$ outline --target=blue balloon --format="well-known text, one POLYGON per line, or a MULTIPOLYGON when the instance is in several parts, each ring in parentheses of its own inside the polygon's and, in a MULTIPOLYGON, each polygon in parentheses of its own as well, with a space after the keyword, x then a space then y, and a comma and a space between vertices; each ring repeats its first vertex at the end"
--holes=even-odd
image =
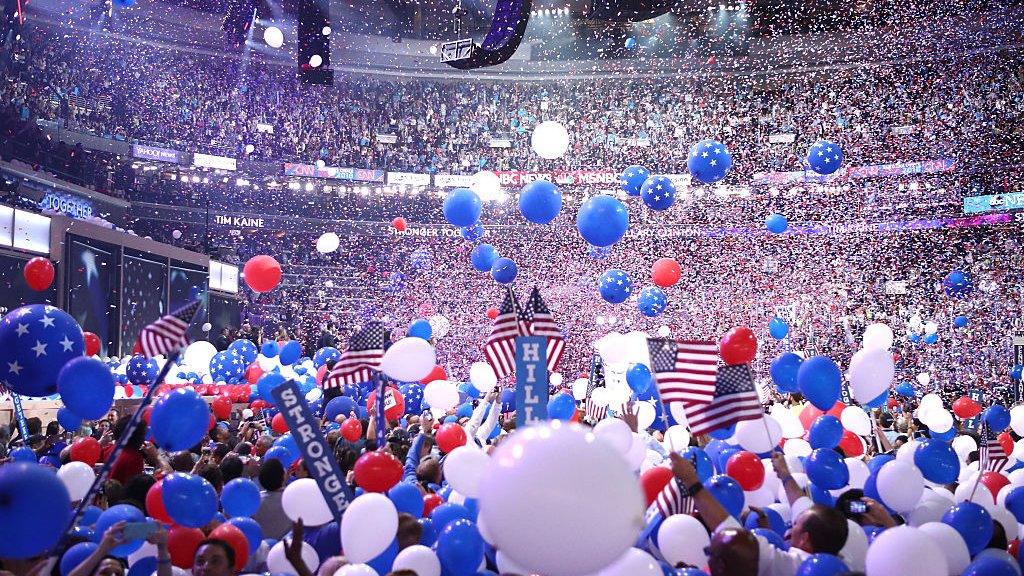
POLYGON ((879 454, 867 461, 867 465, 871 475, 876 475, 881 467, 885 464, 896 459, 893 455, 885 454, 879 454))
POLYGON ((409 259, 413 269, 422 271, 429 270, 432 266, 432 253, 428 248, 422 247, 424 248, 419 248, 412 252, 409 259))
POLYGON ((469 242, 475 242, 483 238, 486 234, 485 228, 478 222, 470 226, 462 227, 460 228, 460 232, 463 238, 469 242))
POLYGON ((34 451, 30 447, 22 446, 11 450, 9 454, 13 461, 20 462, 37 463, 37 457, 34 451))
MULTIPOLYGON (((767 507, 762 509, 764 514, 768 521, 770 526, 769 530, 775 533, 779 536, 784 536, 786 532, 786 523, 779 513, 772 509, 767 507)), ((744 524, 748 530, 753 530, 758 527, 758 522, 760 514, 751 510, 746 517, 744 524)))
POLYGON ((938 333, 930 333, 925 335, 924 339, 924 343, 929 344, 936 344, 938 341, 938 333))
POLYGON ((841 148, 838 144, 824 140, 820 140, 810 147, 807 154, 807 164, 813 171, 819 174, 826 175, 832 174, 838 170, 842 163, 843 157, 843 153, 841 148))
POLYGON ((849 481, 849 471, 843 458, 837 451, 825 448, 820 448, 812 451, 805 461, 805 470, 810 481, 819 487, 828 490, 834 490, 844 487, 849 481))
POLYGON ((476 193, 466 188, 457 188, 449 192, 443 204, 443 213, 447 221, 456 227, 465 227, 470 226, 478 222, 482 209, 482 204, 476 193))
POLYGON ((400 482, 389 490, 387 495, 395 506, 399 513, 404 512, 412 515, 417 518, 421 517, 424 509, 424 501, 418 487, 413 482, 400 482))
POLYGON ((812 449, 825 448, 832 448, 837 447, 842 438, 843 432, 843 426, 839 419, 827 413, 816 418, 812 423, 808 430, 808 440, 812 449))
MULTIPOLYGON (((377 556, 366 562, 367 566, 375 570, 376 573, 385 575, 389 573, 392 565, 398 552, 398 546, 397 539, 393 539, 390 545, 382 552, 377 556)), ((335 536, 334 542, 340 542, 340 536, 335 536)))
POLYGON ((960 468, 960 459, 949 443, 933 437, 922 440, 915 450, 914 455, 914 463, 921 472, 925 479, 940 484, 947 484, 955 482, 959 476, 960 468))
POLYGON ((650 370, 645 364, 634 364, 627 370, 626 377, 627 384, 636 394, 641 395, 645 393, 651 388, 652 378, 652 374, 650 370))
POLYGON ((417 522, 421 525, 422 531, 419 544, 430 547, 436 543, 438 535, 432 519, 430 518, 418 518, 417 522))
POLYGON ((417 383, 405 383, 399 386, 399 390, 403 397, 405 405, 405 413, 409 415, 418 415, 422 412, 423 386, 417 383))
POLYGON ((107 413, 112 405, 115 388, 114 378, 110 368, 97 359, 83 356, 69 361, 60 372, 57 378, 57 387, 61 395, 61 399, 65 406, 81 418, 92 420, 101 418, 107 413))
POLYGON ((792 393, 798 391, 797 377, 800 366, 803 362, 803 358, 796 354, 791 352, 787 352, 782 354, 772 361, 770 368, 770 375, 779 392, 784 393, 792 393))
POLYGON ((953 324, 955 328, 962 328, 968 325, 969 321, 968 317, 964 315, 959 315, 954 318, 953 324))
POLYGON ((477 568, 482 563, 484 552, 484 543, 476 526, 472 521, 465 519, 458 519, 445 526, 441 531, 438 537, 436 550, 439 559, 444 570, 454 576, 471 576, 476 574, 477 568))
POLYGON ((965 272, 958 270, 952 270, 943 280, 943 284, 946 294, 952 297, 962 298, 967 296, 974 290, 973 279, 970 273, 965 272))
POLYGON ((136 385, 148 385, 154 381, 159 371, 158 365, 155 359, 148 358, 140 354, 132 356, 129 360, 126 367, 126 375, 130 383, 136 385))
MULTIPOLYGON (((113 525, 121 521, 130 522, 145 522, 145 517, 141 511, 134 506, 126 504, 118 504, 107 509, 98 518, 95 529, 95 537, 97 541, 101 540, 106 531, 113 525)), ((144 540, 140 538, 126 542, 110 550, 111 555, 124 558, 141 548, 144 540)))
POLYGON ((471 253, 471 262, 474 268, 480 272, 489 272, 500 255, 496 248, 490 244, 480 244, 473 249, 471 253))
POLYGON ((781 535, 772 530, 764 528, 752 528, 751 532, 756 535, 764 538, 773 546, 779 550, 786 551, 790 548, 781 535))
POLYGON ((43 397, 58 393, 58 374, 69 361, 84 356, 84 339, 82 330, 74 319, 63 311, 48 305, 34 304, 15 309, 4 316, 0 322, 0 366, 4 367, 4 387, 18 394, 30 397, 43 397))
POLYGON ((217 495, 215 489, 206 479, 201 476, 185 473, 176 472, 165 477, 162 484, 163 502, 168 515, 178 524, 193 528, 203 527, 213 519, 217 513, 217 495))
POLYGON ((516 404, 515 393, 513 389, 507 388, 502 391, 501 398, 501 402, 502 406, 501 411, 506 413, 515 411, 516 404))
POLYGON ((231 343, 228 348, 228 351, 234 353, 239 357, 240 357, 246 366, 256 360, 258 350, 254 343, 245 339, 239 339, 231 343))
POLYGON ((647 287, 640 291, 637 302, 638 308, 643 315, 649 317, 655 317, 661 314, 667 306, 667 295, 660 287, 647 287))
POLYGON ((830 491, 811 482, 807 487, 810 498, 814 503, 829 507, 835 507, 835 499, 830 492, 830 491))
POLYGON ((103 510, 96 506, 90 505, 84 511, 77 525, 86 527, 95 525, 96 522, 103 510))
POLYGON ((837 576, 845 574, 849 572, 849 567, 835 555, 823 553, 817 553, 812 555, 803 561, 796 571, 795 576, 837 576))
POLYGON ((514 281, 518 273, 518 269, 516 263, 509 258, 497 258, 491 268, 491 275, 494 280, 501 284, 508 284, 514 281))
POLYGON ((460 418, 467 418, 471 417, 473 411, 473 407, 469 402, 465 402, 457 407, 455 415, 456 417, 456 421, 460 418))
POLYGON ((744 504, 744 496, 742 488, 735 480, 728 476, 720 474, 712 477, 705 484, 705 488, 714 496, 730 515, 739 517, 744 504))
POLYGON ((263 530, 258 522, 247 516, 239 516, 228 520, 228 523, 241 530, 243 535, 245 535, 245 539, 249 544, 249 554, 255 554, 263 540, 263 530))
POLYGON ((714 473, 714 467, 711 458, 707 452, 699 447, 691 446, 679 453, 694 463, 698 478, 705 483, 714 473))
POLYGON ((412 322, 407 332, 407 337, 414 337, 429 341, 433 334, 431 325, 426 319, 418 319, 412 322))
POLYGON ((278 459, 286 469, 297 459, 292 457, 292 453, 284 446, 273 446, 264 453, 263 460, 278 459))
POLYGON ((249 517, 256 513, 261 501, 260 490, 256 483, 247 478, 235 478, 225 484, 222 489, 220 499, 225 514, 230 517, 249 517))
POLYGON ((325 347, 317 350, 314 354, 312 359, 313 365, 317 369, 325 365, 330 361, 336 361, 340 359, 341 353, 337 348, 331 347, 325 347))
POLYGON ((1000 551, 1007 556, 986 555, 985 553, 979 554, 968 566, 960 576, 1018 576, 1020 573, 1019 568, 1014 566, 1012 562, 1013 558, 1004 551, 1000 551))
POLYGON ((552 221, 560 212, 562 205, 562 193, 556 185, 546 180, 535 180, 521 188, 519 200, 519 208, 521 213, 527 221, 538 224, 546 224, 552 221))
POLYGON ((262 355, 268 358, 275 357, 279 354, 280 350, 280 346, 277 342, 272 340, 268 340, 262 344, 261 351, 262 355))
POLYGON ((215 354, 211 360, 209 366, 212 379, 216 382, 227 382, 240 379, 244 374, 247 365, 241 357, 228 349, 215 354))
POLYGON ((285 448, 290 456, 290 462, 293 462, 297 460, 301 457, 301 452, 295 439, 290 432, 283 434, 274 441, 273 446, 285 448))
POLYGON ((326 404, 324 414, 326 420, 335 421, 338 416, 350 417, 348 416, 356 410, 357 403, 351 398, 347 396, 338 396, 333 398, 326 404))
POLYGON ((54 473, 34 463, 16 461, 0 466, 0 518, 4 519, 0 524, 0 558, 29 558, 52 548, 63 534, 71 514, 71 504, 67 490, 54 473))
POLYGON ((624 302, 632 294, 632 283, 627 273, 618 269, 609 269, 600 276, 598 284, 601 297, 606 301, 613 304, 618 304, 624 302))
POLYGON ((1000 404, 993 404, 984 410, 981 416, 985 422, 994 432, 998 432, 1007 428, 1010 423, 1010 415, 1008 410, 1000 404))
POLYGON ((956 427, 952 427, 946 431, 941 433, 930 431, 931 438, 945 442, 950 442, 956 437, 957 433, 956 427))
POLYGON ((783 234, 788 228, 788 220, 783 215, 775 213, 768 216, 765 221, 765 225, 768 231, 774 234, 783 234))
POLYGON ((873 399, 865 403, 866 406, 870 408, 878 408, 885 404, 889 397, 889 390, 887 389, 873 399))
POLYGON ((721 440, 726 440, 734 435, 736 427, 735 423, 727 427, 723 428, 719 428, 709 433, 709 435, 713 438, 721 440))
POLYGON ((776 340, 780 340, 786 337, 789 331, 789 326, 787 322, 781 318, 777 317, 773 317, 770 321, 768 327, 770 336, 776 340))
POLYGON ((275 388, 285 383, 286 378, 277 372, 269 372, 262 375, 257 382, 257 389, 259 397, 272 404, 275 402, 271 392, 275 388))
POLYGON ((908 382, 903 382, 898 384, 895 389, 898 394, 905 397, 914 397, 916 392, 914 387, 912 383, 908 382))
POLYGON ((284 366, 289 366, 293 364, 298 360, 302 353, 302 349, 300 343, 294 340, 290 340, 281 347, 279 354, 280 363, 284 366))
POLYGON ((641 192, 641 187, 650 175, 649 171, 641 166, 635 165, 627 168, 620 177, 620 189, 625 192, 630 196, 639 196, 641 192))
POLYGON ((157 445, 169 451, 188 450, 200 442, 207 433, 209 423, 210 409, 200 395, 188 388, 178 388, 160 396, 154 404, 150 421, 150 430, 157 445))
POLYGON ((589 244, 601 247, 611 246, 620 240, 628 229, 629 225, 628 211, 620 201, 608 195, 602 194, 590 198, 581 207, 578 213, 576 222, 579 233, 589 244))
POLYGON ((56 418, 61 428, 69 432, 75 432, 81 427, 82 419, 73 413, 66 407, 61 407, 57 412, 56 418))
POLYGON ((1011 369, 1010 374, 1011 378, 1016 381, 1020 381, 1022 379, 1022 375, 1024 375, 1024 365, 1018 365, 1014 365, 1011 369))
POLYGON ((471 516, 469 511, 464 505, 446 502, 436 507, 431 513, 430 516, 435 527, 442 530, 452 522, 459 519, 471 520, 471 516))
POLYGON ((916 343, 921 341, 921 338, 919 334, 915 333, 910 333, 907 337, 908 341, 912 343, 916 343))
POLYGON ((646 205, 653 210, 660 211, 666 210, 673 205, 676 195, 676 189, 674 184, 668 177, 659 175, 649 177, 642 186, 640 192, 641 198, 646 205))
POLYGON ((1019 523, 1024 523, 1024 487, 1015 487, 1007 495, 1005 501, 1005 507, 1012 513, 1019 523))
POLYGON ((827 411, 832 408, 839 399, 842 377, 840 369, 830 358, 823 356, 814 356, 801 363, 797 375, 797 383, 800 391, 809 402, 819 409, 827 411))
POLYGON ((726 146, 719 142, 709 139, 700 141, 692 146, 689 151, 687 163, 688 169, 692 177, 705 184, 711 184, 724 179, 732 164, 732 158, 726 146))
POLYGON ((994 530, 992 518, 986 509, 974 502, 961 502, 948 509, 942 517, 942 522, 951 526, 962 536, 972 556, 977 554, 985 548, 991 539, 994 530))
POLYGON ((98 549, 98 544, 91 542, 79 542, 68 549, 61 558, 59 566, 61 576, 66 576, 95 551, 98 549))
POLYGON ((549 420, 558 420, 567 421, 572 418, 576 411, 576 401, 572 395, 564 392, 555 395, 549 400, 547 408, 548 416, 549 420))
POLYGON ((631 37, 630 37, 625 40, 624 46, 627 50, 631 50, 632 49, 636 46, 636 42, 635 38, 631 37))

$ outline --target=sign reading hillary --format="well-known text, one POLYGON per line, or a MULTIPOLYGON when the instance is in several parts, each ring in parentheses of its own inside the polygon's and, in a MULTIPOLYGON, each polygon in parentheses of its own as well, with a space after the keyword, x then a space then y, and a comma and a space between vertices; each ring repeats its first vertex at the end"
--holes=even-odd
POLYGON ((548 390, 547 349, 547 338, 539 336, 520 336, 515 339, 516 376, 516 426, 522 427, 547 419, 548 390))

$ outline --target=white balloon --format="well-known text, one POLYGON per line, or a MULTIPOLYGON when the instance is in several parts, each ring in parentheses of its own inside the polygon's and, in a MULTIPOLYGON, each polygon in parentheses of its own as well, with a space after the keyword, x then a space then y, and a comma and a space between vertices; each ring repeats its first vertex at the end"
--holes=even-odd
POLYGON ((361 564, 347 564, 338 569, 334 574, 334 576, 379 576, 379 574, 371 567, 365 564, 359 563, 361 564))
POLYGON ((932 538, 942 551, 946 559, 948 569, 946 573, 949 576, 956 576, 962 573, 971 562, 969 550, 962 536, 950 525, 936 521, 923 524, 919 529, 932 538))
POLYGON ((843 427, 857 435, 862 436, 869 436, 871 433, 871 423, 868 414, 861 408, 857 406, 848 406, 842 410, 840 418, 843 427))
POLYGON ((783 453, 787 456, 804 457, 809 456, 812 451, 811 445, 807 441, 800 438, 794 438, 787 440, 783 448, 783 453))
POLYGON ((787 407, 781 404, 773 404, 770 408, 770 414, 781 426, 783 437, 788 439, 799 438, 806 433, 796 414, 787 407))
POLYGON ((365 562, 373 559, 387 548, 395 538, 398 525, 398 514, 394 505, 387 496, 377 493, 366 493, 353 500, 346 510, 341 522, 341 535, 342 547, 348 560, 352 562, 365 562))
POLYGON ((176 229, 172 231, 172 238, 176 239, 180 239, 182 236, 182 231, 176 229))
POLYGON ((77 461, 73 461, 61 466, 57 471, 57 475, 67 489, 72 502, 80 500, 85 496, 95 479, 95 475, 91 466, 85 463, 77 461))
POLYGON ((866 557, 869 545, 866 535, 861 526, 847 518, 848 528, 848 534, 846 542, 840 552, 840 556, 850 569, 854 571, 863 571, 865 566, 866 557))
POLYGON ((954 422, 952 414, 947 410, 939 408, 928 411, 922 422, 926 424, 930 431, 937 433, 944 433, 950 430, 953 426, 954 422))
POLYGON ((554 421, 518 430, 502 442, 492 455, 491 464, 480 485, 479 511, 494 538, 496 547, 530 572, 554 576, 573 576, 592 573, 610 564, 631 548, 643 525, 644 501, 632 470, 616 450, 579 426, 554 421), (551 490, 554 485, 571 486, 571 490, 551 490), (556 540, 560 546, 550 546, 556 540))
POLYGON ((688 427, 688 420, 681 402, 673 402, 669 404, 669 409, 672 416, 679 425, 688 427))
POLYGON ((689 446, 691 438, 689 431, 685 426, 679 425, 673 425, 667 429, 664 435, 664 439, 663 444, 666 450, 670 452, 680 452, 686 450, 689 446))
MULTIPOLYGON (((285 552, 285 548, 291 540, 291 537, 286 537, 277 542, 267 553, 266 564, 269 572, 277 574, 287 574, 296 575, 297 573, 295 569, 287 558, 285 552)), ((301 557, 308 568, 315 573, 319 565, 319 557, 315 550, 310 544, 303 542, 302 544, 301 557)))
POLYGON ((316 242, 316 250, 321 253, 324 254, 330 253, 336 251, 340 245, 340 238, 335 232, 326 232, 319 237, 316 242))
POLYGON ((555 372, 550 375, 549 381, 552 386, 557 387, 561 386, 564 380, 563 374, 555 372))
POLYGON ((556 159, 565 154, 569 146, 569 135, 566 129, 561 123, 553 121, 546 121, 537 125, 532 133, 531 142, 532 149, 541 157, 547 159, 556 159))
POLYGON ((432 329, 432 334, 435 339, 443 338, 449 333, 451 326, 450 322, 444 315, 434 315, 429 318, 428 321, 432 329))
POLYGON ((658 336, 663 338, 668 337, 671 333, 671 329, 667 326, 663 325, 658 328, 657 333, 658 336))
MULTIPOLYGON (((922 526, 929 523, 941 521, 942 517, 952 504, 952 502, 946 502, 922 499, 922 501, 909 513, 908 522, 911 526, 922 526)), ((930 491, 926 490, 926 494, 930 491)))
POLYGON ((631 445, 629 451, 625 454, 627 462, 632 470, 638 471, 646 458, 648 449, 645 441, 637 434, 631 433, 632 437, 631 445))
POLYGON ((1004 529, 1005 535, 1008 542, 1011 542, 1018 538, 1019 526, 1014 515, 1007 509, 1001 506, 996 506, 988 510, 994 521, 998 522, 1004 529))
POLYGON ((936 322, 932 321, 929 321, 924 324, 924 330, 926 334, 932 334, 937 332, 938 326, 936 322))
POLYGON ((844 460, 848 469, 850 478, 849 483, 849 488, 863 489, 865 483, 870 475, 870 471, 866 464, 861 459, 851 457, 844 460))
POLYGON ((775 495, 777 491, 777 487, 773 488, 768 486, 767 484, 753 491, 744 491, 745 502, 747 506, 764 507, 770 505, 776 501, 775 495))
POLYGON ((921 372, 916 377, 917 382, 922 386, 927 386, 930 381, 930 374, 926 372, 921 372))
POLYGON ((285 488, 281 498, 281 505, 285 513, 293 522, 301 518, 306 526, 319 526, 329 522, 334 518, 315 480, 308 478, 302 478, 292 482, 285 488))
POLYGON ((613 563, 600 571, 597 576, 661 576, 663 573, 657 561, 647 553, 636 548, 630 548, 613 563))
POLYGON ((469 377, 470 381, 477 390, 484 392, 491 390, 497 383, 497 377, 492 367, 487 362, 475 362, 470 366, 469 377))
POLYGON ((738 422, 732 439, 744 449, 756 453, 767 452, 779 444, 783 437, 781 425, 770 415, 764 415, 763 419, 749 420, 738 422))
POLYGON ((310 67, 315 68, 319 67, 323 62, 322 58, 319 54, 315 54, 310 57, 309 62, 310 67))
POLYGON ((499 549, 496 553, 495 561, 500 574, 529 574, 529 569, 524 568, 508 557, 506 553, 499 549))
POLYGON ((500 177, 495 173, 488 170, 484 170, 475 174, 470 185, 470 189, 477 194, 482 201, 494 201, 501 200, 506 196, 501 184, 500 177))
POLYGON ((1010 416, 1011 418, 1010 425, 1014 432, 1020 436, 1024 436, 1024 405, 1017 405, 1010 409, 1010 416))
POLYGON ((202 331, 205 332, 209 332, 212 328, 212 324, 208 322, 205 322, 201 327, 202 331))
POLYGON ((273 48, 280 48, 283 44, 284 38, 283 33, 279 28, 271 26, 267 28, 264 32, 263 38, 267 45, 273 48))
POLYGON ((710 538, 708 533, 701 522, 694 517, 686 514, 675 514, 665 519, 658 530, 658 546, 662 554, 672 567, 680 562, 696 566, 704 566, 708 563, 704 548, 710 545, 710 538))
POLYGON ((608 418, 597 423, 593 428, 593 432, 596 437, 612 446, 619 453, 625 455, 629 453, 633 443, 633 435, 629 427, 623 420, 616 418, 608 418))
POLYGON ((883 503, 898 512, 906 512, 912 510, 921 498, 924 488, 924 480, 919 470, 913 465, 898 459, 886 463, 878 471, 876 485, 879 495, 883 503))
POLYGON ((446 380, 436 380, 427 384, 423 390, 423 398, 432 409, 447 410, 457 405, 459 401, 459 393, 454 383, 446 380))
POLYGON ((465 445, 457 448, 448 454, 444 460, 443 472, 450 485, 456 490, 470 498, 476 498, 479 493, 479 483, 489 464, 489 456, 474 445, 465 445))
POLYGON ((574 381, 572 385, 572 392, 575 400, 581 401, 586 399, 586 394, 589 383, 588 379, 584 378, 581 378, 574 381))
POLYGON ((185 350, 183 356, 183 362, 189 366, 194 371, 200 374, 205 374, 209 372, 209 366, 210 362, 217 351, 213 344, 205 340, 202 340, 191 343, 185 350))
POLYGON ((634 404, 634 410, 636 411, 638 430, 646 430, 653 424, 656 416, 656 410, 652 403, 648 401, 639 401, 634 404))
POLYGON ((401 550, 395 558, 391 570, 396 571, 404 569, 413 571, 419 576, 440 576, 441 572, 441 568, 439 560, 434 552, 429 548, 425 546, 417 544, 401 550))
POLYGON ((995 507, 995 498, 987 486, 977 481, 978 473, 975 471, 967 477, 966 481, 961 482, 954 493, 954 498, 956 502, 970 501, 978 504, 990 511, 995 507))
POLYGON ((895 374, 895 366, 891 353, 886 348, 864 348, 854 354, 847 373, 850 383, 850 388, 855 400, 861 403, 866 403, 872 401, 889 388, 895 374))
POLYGON ((381 364, 381 370, 390 377, 401 382, 413 382, 418 381, 427 376, 433 369, 436 364, 436 357, 434 348, 426 341, 420 338, 412 337, 406 337, 395 342, 384 354, 381 364))
POLYGON ((591 393, 590 397, 592 402, 598 406, 603 407, 609 405, 608 394, 608 389, 605 387, 596 387, 591 393))
POLYGON ((949 574, 949 569, 946 557, 939 544, 927 533, 911 526, 897 526, 881 532, 868 549, 866 561, 866 576, 889 576, 910 574, 933 575, 949 574))
POLYGON ((865 329, 862 342, 865 349, 881 349, 887 351, 892 347, 894 339, 894 333, 890 327, 881 323, 875 323, 870 325, 865 329))

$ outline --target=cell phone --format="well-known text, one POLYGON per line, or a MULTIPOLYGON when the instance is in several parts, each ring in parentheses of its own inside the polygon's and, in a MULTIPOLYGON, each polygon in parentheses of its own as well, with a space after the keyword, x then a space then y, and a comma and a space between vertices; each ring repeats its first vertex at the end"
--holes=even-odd
POLYGON ((853 515, 857 515, 866 513, 868 508, 867 503, 862 500, 858 499, 856 500, 851 500, 847 501, 845 506, 847 513, 853 515))
POLYGON ((148 538, 157 528, 157 523, 142 521, 144 522, 134 522, 126 523, 123 530, 123 541, 129 541, 142 540, 148 538))

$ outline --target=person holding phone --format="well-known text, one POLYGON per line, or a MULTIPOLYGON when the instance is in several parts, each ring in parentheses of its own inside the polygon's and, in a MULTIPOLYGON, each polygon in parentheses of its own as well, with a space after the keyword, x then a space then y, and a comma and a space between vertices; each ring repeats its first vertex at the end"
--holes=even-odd
POLYGON ((111 550, 129 541, 143 538, 157 547, 157 576, 172 576, 171 559, 167 544, 167 531, 160 524, 153 522, 136 522, 130 523, 123 521, 114 524, 104 532, 97 549, 70 572, 67 576, 125 576, 127 569, 124 559, 110 555, 111 550))

